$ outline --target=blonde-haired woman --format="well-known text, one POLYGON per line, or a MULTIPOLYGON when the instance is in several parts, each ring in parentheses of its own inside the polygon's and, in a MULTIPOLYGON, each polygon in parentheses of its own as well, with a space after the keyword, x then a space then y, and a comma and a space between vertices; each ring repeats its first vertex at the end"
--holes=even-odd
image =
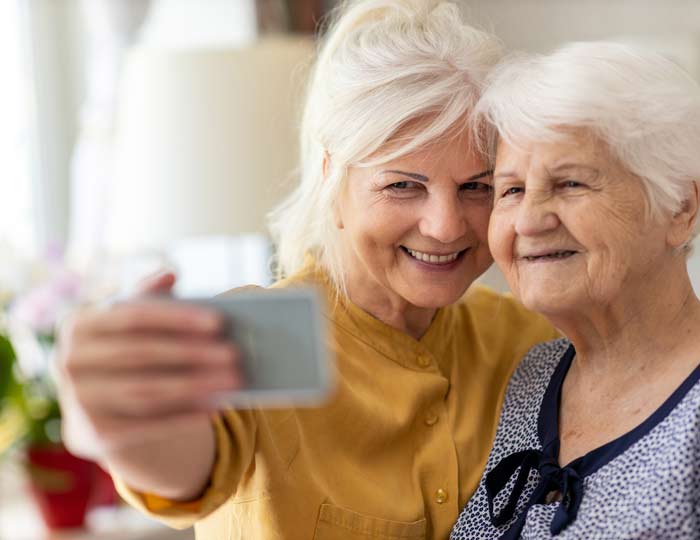
MULTIPOLYGON (((177 527, 195 524, 198 538, 382 538, 445 538, 479 478, 495 428, 498 405, 513 364, 532 344, 554 336, 551 327, 513 302, 477 286, 461 301, 466 289, 492 262, 485 238, 491 205, 490 168, 470 144, 467 119, 479 96, 482 80, 501 53, 497 40, 464 24, 456 4, 435 0, 368 0, 349 4, 330 29, 313 72, 302 129, 301 185, 273 215, 272 228, 278 240, 280 268, 286 277, 274 287, 318 286, 328 298, 329 346, 337 359, 338 385, 328 404, 316 409, 202 411, 200 404, 205 393, 238 388, 233 349, 219 338, 217 319, 210 313, 140 301, 76 318, 63 343, 65 383, 63 394, 67 438, 74 451, 102 459, 119 479, 122 493, 133 504, 177 527), (83 420, 96 434, 100 450, 95 453, 71 429, 83 420)), ((150 289, 168 289, 173 276, 165 276, 150 289)))

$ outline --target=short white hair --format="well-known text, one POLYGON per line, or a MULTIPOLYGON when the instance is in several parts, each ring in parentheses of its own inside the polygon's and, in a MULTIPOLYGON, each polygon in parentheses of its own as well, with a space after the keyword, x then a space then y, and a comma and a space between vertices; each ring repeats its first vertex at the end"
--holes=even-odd
POLYGON ((481 93, 486 75, 502 56, 503 44, 494 36, 466 24, 458 5, 446 0, 363 0, 345 3, 336 11, 319 51, 309 84, 301 129, 301 185, 269 216, 270 229, 276 244, 278 277, 291 274, 302 266, 306 255, 311 254, 327 272, 339 292, 346 292, 339 236, 334 219, 334 208, 349 167, 375 166, 413 152, 434 141, 469 129, 469 116, 481 93), (329 166, 324 175, 324 157, 329 166))
MULTIPOLYGON (((676 64, 659 54, 639 48, 612 42, 582 42, 568 44, 547 55, 512 55, 489 74, 488 86, 473 113, 473 133, 489 134, 482 149, 493 154, 499 137, 516 146, 518 142, 558 140, 566 134, 562 128, 583 128, 602 141, 626 169, 640 179, 646 192, 650 215, 657 217, 678 212, 692 191, 694 182, 700 189, 700 86, 676 64)), ((691 241, 699 234, 700 222, 696 217, 692 236, 684 247, 689 253, 691 241)))

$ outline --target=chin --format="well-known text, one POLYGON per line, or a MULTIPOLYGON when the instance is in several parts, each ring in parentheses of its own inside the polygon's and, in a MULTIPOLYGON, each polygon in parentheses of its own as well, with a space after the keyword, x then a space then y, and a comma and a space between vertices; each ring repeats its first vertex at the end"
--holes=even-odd
POLYGON ((558 311, 563 307, 568 307, 574 305, 580 299, 580 295, 576 288, 572 286, 571 280, 564 282, 561 280, 549 280, 545 279, 539 280, 531 280, 521 280, 516 283, 509 283, 511 290, 522 305, 529 310, 544 314, 553 311, 558 311))
POLYGON ((562 311, 562 308, 568 308, 565 310, 569 311, 568 307, 572 305, 571 299, 560 296, 555 296, 548 294, 539 295, 531 291, 523 296, 519 296, 518 298, 525 308, 529 310, 540 314, 546 317, 553 316, 562 311))
POLYGON ((405 297, 412 305, 423 308, 437 309, 454 303, 458 301, 466 290, 466 285, 463 290, 449 289, 451 290, 439 290, 431 289, 419 292, 414 291, 405 297))

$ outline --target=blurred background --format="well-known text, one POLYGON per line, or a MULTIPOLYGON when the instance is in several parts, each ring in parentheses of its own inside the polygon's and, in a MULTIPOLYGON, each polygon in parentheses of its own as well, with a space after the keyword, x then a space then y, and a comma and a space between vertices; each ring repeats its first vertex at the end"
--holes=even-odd
MULTIPOLYGON (((102 539, 191 538, 191 534, 166 531, 120 506, 108 480, 94 465, 73 460, 60 451, 60 420, 50 377, 54 325, 66 311, 80 304, 128 291, 140 277, 163 266, 175 269, 180 278, 177 293, 184 296, 208 296, 245 283, 269 284, 271 248, 263 218, 293 185, 297 150, 296 136, 305 79, 314 51, 318 20, 336 4, 336 0, 0 0, 0 203, 0 481, 0 540, 31 540, 43 538, 102 539)), ((668 55, 700 81, 700 1, 683 0, 461 0, 473 22, 498 34, 510 49, 545 51, 570 40, 609 39, 646 45, 668 55)), ((696 290, 700 291, 700 249, 690 262, 696 290)), ((500 275, 492 269, 483 280, 498 289, 506 288, 500 275)))

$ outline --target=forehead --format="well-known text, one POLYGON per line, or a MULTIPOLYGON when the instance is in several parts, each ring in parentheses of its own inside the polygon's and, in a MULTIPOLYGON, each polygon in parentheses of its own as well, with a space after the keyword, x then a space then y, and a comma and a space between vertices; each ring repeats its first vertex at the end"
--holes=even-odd
POLYGON ((375 155, 378 157, 390 155, 401 155, 406 156, 414 154, 434 153, 449 148, 460 148, 464 150, 470 150, 472 146, 469 133, 465 130, 450 130, 429 139, 424 139, 426 134, 421 130, 413 129, 414 130, 403 129, 393 135, 380 146, 375 155), (403 153, 405 149, 413 145, 418 139, 425 140, 421 144, 407 153, 403 153))
POLYGON ((410 152, 401 154, 400 147, 390 144, 380 150, 380 155, 390 157, 390 159, 382 159, 381 157, 376 161, 377 169, 393 168, 399 165, 403 167, 410 167, 416 169, 431 169, 435 170, 450 169, 470 169, 476 167, 484 167, 484 161, 479 153, 475 151, 468 133, 460 133, 458 134, 444 135, 410 152), (391 158, 391 154, 398 150, 399 155, 391 158))
POLYGON ((539 141, 520 139, 511 141, 501 138, 498 143, 496 161, 496 174, 505 169, 515 169, 521 172, 533 169, 551 169, 561 165, 577 165, 601 168, 605 165, 611 165, 615 160, 604 142, 587 130, 562 130, 558 131, 551 140, 539 141))

